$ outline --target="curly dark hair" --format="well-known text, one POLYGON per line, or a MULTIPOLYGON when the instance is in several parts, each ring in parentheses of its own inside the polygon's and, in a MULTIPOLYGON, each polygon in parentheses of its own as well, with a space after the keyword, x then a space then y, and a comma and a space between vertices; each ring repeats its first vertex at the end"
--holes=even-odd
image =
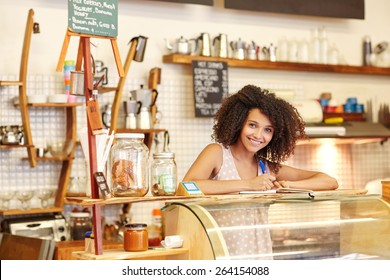
POLYGON ((274 128, 274 134, 269 144, 263 149, 257 152, 257 158, 267 160, 271 170, 276 173, 278 172, 282 162, 286 161, 294 152, 295 147, 297 140, 307 137, 304 130, 305 126, 302 118, 294 106, 282 99, 275 96, 275 94, 253 85, 247 85, 240 90, 235 94, 224 99, 220 108, 215 115, 213 129, 212 140, 222 144, 226 147, 234 143, 238 140, 245 121, 250 111, 256 108, 268 117, 274 128))

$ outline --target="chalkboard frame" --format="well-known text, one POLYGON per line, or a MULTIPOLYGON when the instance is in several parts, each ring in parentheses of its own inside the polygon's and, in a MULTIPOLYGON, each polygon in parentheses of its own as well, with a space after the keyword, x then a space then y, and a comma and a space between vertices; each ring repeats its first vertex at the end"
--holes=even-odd
POLYGON ((175 3, 186 4, 195 4, 202 5, 213 6, 214 4, 214 0, 154 0, 152 1, 167 2, 175 3))
POLYGON ((267 0, 224 0, 224 7, 230 9, 264 12, 281 13, 298 15, 317 16, 334 18, 365 19, 365 0, 271 0, 273 1, 267 0))
POLYGON ((218 61, 192 60, 193 85, 195 117, 203 117, 201 118, 213 117, 222 104, 222 100, 228 95, 228 67, 227 62, 218 61))
POLYGON ((68 29, 75 33, 99 36, 115 38, 118 36, 118 0, 92 1, 86 2, 82 0, 68 0, 68 29))

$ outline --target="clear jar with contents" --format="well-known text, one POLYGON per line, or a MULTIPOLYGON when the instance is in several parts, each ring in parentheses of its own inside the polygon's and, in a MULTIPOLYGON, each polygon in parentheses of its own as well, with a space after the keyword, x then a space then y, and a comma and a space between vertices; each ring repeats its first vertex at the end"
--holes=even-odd
POLYGON ((147 147, 143 142, 144 138, 144 134, 132 133, 117 133, 115 136, 116 142, 111 149, 110 154, 110 161, 108 170, 110 179, 109 182, 114 196, 131 197, 141 197, 146 195, 149 189, 148 184, 149 169, 148 168, 148 159, 149 151, 147 147))
POLYGON ((177 190, 177 167, 175 161, 175 154, 168 152, 163 152, 161 153, 155 153, 153 156, 153 162, 151 168, 151 182, 152 194, 155 196, 166 196, 175 195, 177 190))
POLYGON ((84 240, 86 232, 91 231, 92 229, 92 223, 91 218, 89 213, 85 212, 73 212, 71 213, 70 214, 70 222, 71 236, 72 240, 84 240))
POLYGON ((145 224, 141 224, 135 223, 133 224, 129 224, 125 225, 126 229, 124 233, 124 250, 127 251, 133 252, 138 251, 146 251, 148 248, 148 238, 147 225, 145 224))

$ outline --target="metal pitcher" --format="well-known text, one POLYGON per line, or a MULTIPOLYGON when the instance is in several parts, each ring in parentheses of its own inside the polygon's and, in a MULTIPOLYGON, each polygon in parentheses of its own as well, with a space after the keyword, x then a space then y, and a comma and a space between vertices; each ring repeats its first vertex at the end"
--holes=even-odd
POLYGON ((196 39, 195 40, 196 45, 195 48, 195 53, 196 53, 201 56, 211 56, 211 48, 210 37, 209 33, 201 33, 201 35, 196 39), (200 49, 199 46, 199 45, 201 45, 200 49))
POLYGON ((103 123, 107 129, 108 128, 109 128, 111 124, 111 116, 112 104, 106 104, 102 113, 102 119, 103 123))
POLYGON ((228 39, 226 34, 219 34, 219 35, 215 37, 213 41, 213 45, 215 52, 215 56, 223 58, 227 58, 228 56, 228 39))
POLYGON ((130 91, 132 98, 133 99, 141 102, 143 107, 147 107, 154 106, 156 102, 158 94, 158 91, 154 89, 144 89, 142 84, 139 89, 131 91, 130 91), (152 94, 155 93, 155 95, 152 94), (153 97, 154 95, 154 99, 153 97))
POLYGON ((186 40, 182 35, 180 38, 175 41, 177 42, 171 43, 166 39, 165 38, 166 44, 166 48, 172 52, 180 54, 186 54, 186 55, 190 54, 192 50, 191 46, 194 45, 190 42, 193 41, 195 41, 195 39, 186 40))
POLYGON ((230 44, 231 49, 232 47, 233 54, 233 58, 242 60, 245 59, 245 42, 241 40, 241 38, 240 37, 238 41, 231 41, 230 44))
POLYGON ((262 50, 263 54, 264 52, 265 60, 268 60, 274 62, 276 61, 276 53, 277 47, 275 46, 271 43, 269 47, 263 47, 262 50))
POLYGON ((138 62, 142 62, 143 61, 147 43, 148 38, 140 35, 140 36, 132 38, 129 43, 129 44, 133 42, 135 40, 137 40, 136 52, 135 53, 133 60, 138 62))

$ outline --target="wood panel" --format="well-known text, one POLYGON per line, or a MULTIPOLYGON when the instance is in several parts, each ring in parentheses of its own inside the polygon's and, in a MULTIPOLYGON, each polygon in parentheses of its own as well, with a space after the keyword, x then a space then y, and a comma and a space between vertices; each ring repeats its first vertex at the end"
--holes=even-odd
POLYGON ((1 234, 0 257, 1 260, 48 260, 53 259, 54 248, 55 242, 52 240, 43 239, 21 236, 9 234, 1 234))

